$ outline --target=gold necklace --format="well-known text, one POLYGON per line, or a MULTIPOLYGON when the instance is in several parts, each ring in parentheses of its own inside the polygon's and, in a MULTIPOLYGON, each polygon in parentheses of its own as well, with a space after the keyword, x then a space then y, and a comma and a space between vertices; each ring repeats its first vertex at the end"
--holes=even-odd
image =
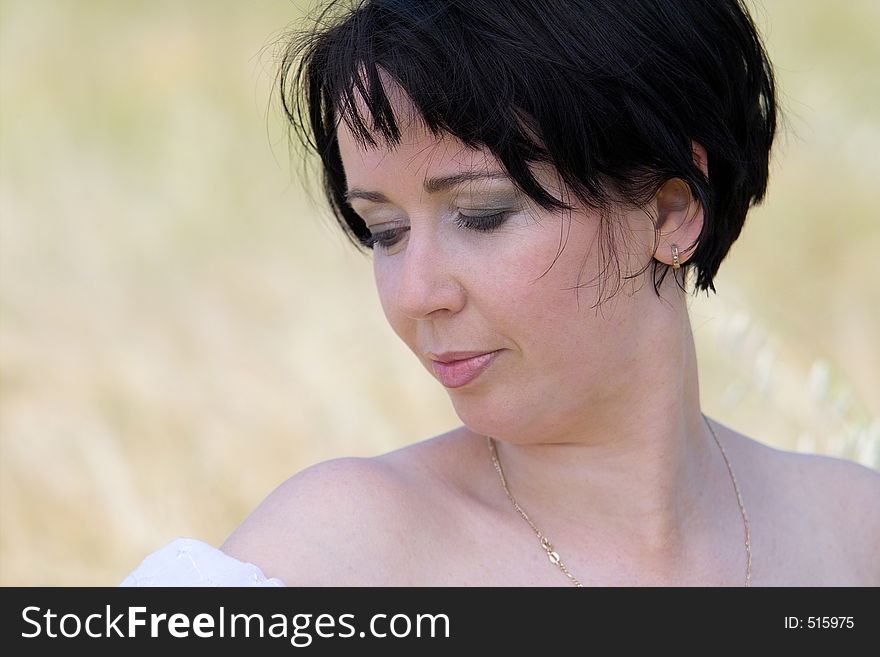
MULTIPOLYGON (((546 553, 551 563, 557 566, 578 588, 584 586, 571 573, 565 565, 549 540, 534 524, 511 493, 506 482, 493 438, 486 436, 491 458, 506 493, 516 509, 535 532, 540 542, 541 547, 546 553)), ((706 415, 701 413, 721 452, 727 466, 739 504, 745 527, 745 543, 747 558, 746 580, 745 587, 750 587, 751 575, 751 554, 749 525, 740 490, 732 467, 724 449, 706 415)))

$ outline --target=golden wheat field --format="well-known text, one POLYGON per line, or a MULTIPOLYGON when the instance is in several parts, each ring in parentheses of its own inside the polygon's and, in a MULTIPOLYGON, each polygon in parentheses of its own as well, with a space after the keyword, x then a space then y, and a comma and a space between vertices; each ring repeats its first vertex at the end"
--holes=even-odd
MULTIPOLYGON (((319 201, 310 202, 297 175, 297 155, 290 156, 279 106, 272 96, 278 39, 308 4, 288 1, 1 0, 0 19, 0 585, 115 585, 148 553, 177 536, 194 536, 217 545, 280 481, 312 463, 337 456, 377 454, 440 433, 460 424, 442 387, 428 374, 388 327, 376 294, 370 260, 346 243, 319 201)), ((785 118, 775 152, 769 198, 754 211, 716 280, 717 296, 691 298, 691 316, 698 347, 703 407, 708 415, 769 445, 843 457, 880 468, 880 113, 880 3, 870 0, 766 0, 751 4, 776 66, 785 118)))

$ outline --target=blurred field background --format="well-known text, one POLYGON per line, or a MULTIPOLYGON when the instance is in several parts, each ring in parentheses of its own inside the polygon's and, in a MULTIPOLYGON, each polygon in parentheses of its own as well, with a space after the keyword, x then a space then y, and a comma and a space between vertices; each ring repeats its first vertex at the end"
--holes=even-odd
MULTIPOLYGON (((346 244, 321 207, 308 204, 288 154, 285 129, 272 94, 277 39, 308 3, 211 1, 0 0, 0 585, 115 585, 149 552, 177 536, 195 536, 216 545, 284 478, 314 462, 342 455, 373 455, 441 433, 459 424, 445 393, 386 325, 373 284, 370 261, 346 244)), ((775 61, 786 118, 775 155, 769 200, 752 214, 716 282, 718 296, 691 301, 692 323, 698 343, 704 411, 756 440, 784 448, 832 454, 880 468, 880 223, 877 218, 880 152, 880 3, 870 0, 765 0, 754 13, 775 61)))

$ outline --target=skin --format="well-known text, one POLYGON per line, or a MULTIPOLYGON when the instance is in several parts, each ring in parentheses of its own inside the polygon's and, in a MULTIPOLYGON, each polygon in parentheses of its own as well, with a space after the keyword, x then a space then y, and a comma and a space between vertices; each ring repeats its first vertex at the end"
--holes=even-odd
MULTIPOLYGON (((446 389, 463 426, 440 436, 370 459, 338 459, 303 470, 277 489, 221 547, 232 556, 259 564, 267 574, 299 584, 393 584, 572 585, 545 557, 534 534, 506 497, 489 457, 485 436, 493 435, 511 492, 584 585, 744 585, 747 561, 744 520, 723 455, 701 414, 696 356, 685 297, 668 274, 657 298, 647 272, 624 285, 609 302, 597 305, 603 262, 598 244, 601 216, 580 204, 570 214, 542 210, 505 180, 484 178, 429 192, 425 180, 465 173, 504 172, 488 151, 469 149, 449 135, 438 138, 428 132, 403 92, 390 86, 396 113, 404 127, 399 147, 363 148, 343 124, 337 135, 353 207, 374 233, 402 227, 397 244, 373 250, 374 275, 382 307, 392 329, 433 375, 429 354, 452 350, 502 350, 488 370, 464 387, 446 389), (457 214, 485 215, 509 210, 506 222, 490 233, 457 226, 457 214)), ((803 571, 834 584, 880 579, 869 553, 839 537, 854 530, 866 545, 880 546, 880 524, 876 512, 856 529, 837 513, 832 522, 817 518, 849 499, 880 492, 880 475, 866 468, 842 460, 791 454, 772 449, 711 421, 739 482, 752 530, 753 585, 793 584, 803 571), (825 495, 819 498, 809 483, 821 482, 825 495)), ((638 272, 654 258, 671 264, 671 244, 678 244, 682 264, 700 232, 704 214, 680 180, 670 180, 644 208, 617 207, 617 249, 622 274, 638 272), (652 217, 662 231, 655 254, 652 217)), ((556 196, 572 202, 550 169, 535 169, 536 177, 556 196)), ((694 160, 708 174, 711 166, 703 147, 694 142, 694 160)))

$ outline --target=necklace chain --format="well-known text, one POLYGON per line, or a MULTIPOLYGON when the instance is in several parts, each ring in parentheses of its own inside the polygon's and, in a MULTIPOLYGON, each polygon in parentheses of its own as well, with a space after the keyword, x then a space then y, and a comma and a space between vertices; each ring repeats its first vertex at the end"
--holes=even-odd
MULTIPOLYGON (((525 521, 530 525, 540 542, 541 547, 546 553, 551 563, 559 568, 571 581, 577 587, 582 587, 581 582, 570 572, 550 541, 535 525, 509 490, 498 456, 494 440, 491 436, 486 436, 491 458, 505 492, 515 508, 525 521)), ((745 587, 751 587, 751 557, 750 530, 747 516, 738 484, 732 467, 725 451, 714 429, 705 414, 701 414, 721 452, 731 478, 743 519, 745 531, 745 542, 747 561, 745 587)))

